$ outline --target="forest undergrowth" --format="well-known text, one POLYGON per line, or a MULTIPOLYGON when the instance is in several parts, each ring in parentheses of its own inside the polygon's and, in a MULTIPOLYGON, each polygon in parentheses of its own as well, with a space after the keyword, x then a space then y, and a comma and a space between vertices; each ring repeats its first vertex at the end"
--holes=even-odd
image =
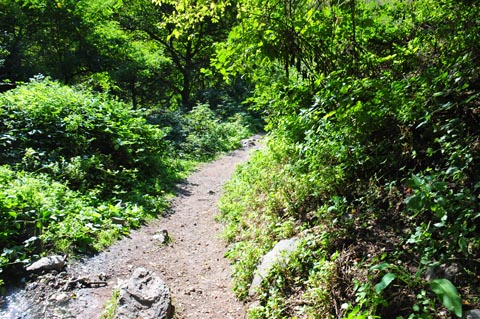
POLYGON ((199 163, 213 159, 220 154, 239 147, 242 139, 262 129, 262 121, 258 112, 250 110, 242 102, 249 93, 251 85, 239 77, 225 84, 220 73, 212 72, 209 65, 216 43, 224 40, 235 18, 233 6, 227 3, 213 7, 200 2, 194 6, 166 1, 134 0, 79 0, 5 0, 0 2, 0 294, 4 280, 26 278, 25 266, 45 255, 55 253, 68 254, 69 258, 102 250, 149 219, 162 215, 179 182, 199 163))
POLYGON ((226 225, 225 237, 231 244, 228 256, 233 262, 236 294, 243 300, 257 301, 248 318, 461 318, 468 310, 480 308, 480 239, 478 230, 480 185, 480 109, 479 10, 468 1, 423 1, 361 1, 313 3, 297 1, 270 7, 254 6, 253 1, 243 1, 240 6, 246 13, 256 9, 257 15, 243 15, 239 27, 230 33, 229 44, 219 49, 219 56, 230 63, 229 69, 219 63, 224 72, 245 72, 244 66, 235 63, 234 58, 246 50, 257 50, 258 55, 244 58, 252 64, 269 65, 259 70, 248 69, 256 81, 256 91, 251 100, 258 108, 267 110, 268 141, 266 149, 240 168, 227 186, 221 205, 222 213, 219 217, 226 225), (248 293, 255 270, 261 259, 278 241, 293 237, 300 238, 300 244, 287 263, 277 265, 262 282, 254 296, 248 293))
POLYGON ((207 104, 198 104, 187 112, 149 109, 137 109, 108 95, 83 88, 70 87, 48 79, 38 78, 0 95, 0 108, 2 119, 0 126, 0 143, 2 150, 0 157, 0 245, 2 249, 0 257, 0 278, 12 280, 25 276, 24 267, 44 255, 55 253, 69 254, 72 259, 79 254, 87 254, 100 251, 152 218, 162 215, 175 192, 175 186, 200 162, 213 159, 219 154, 239 147, 241 139, 252 135, 254 127, 246 114, 237 113, 225 116, 211 110, 207 104))

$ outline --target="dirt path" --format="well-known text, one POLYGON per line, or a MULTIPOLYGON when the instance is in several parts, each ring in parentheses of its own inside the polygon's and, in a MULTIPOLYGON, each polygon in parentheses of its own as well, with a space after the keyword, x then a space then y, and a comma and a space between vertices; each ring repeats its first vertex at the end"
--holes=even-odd
POLYGON ((247 160, 251 151, 259 147, 256 142, 244 149, 238 150, 215 161, 201 166, 180 187, 179 195, 174 199, 171 212, 167 217, 156 220, 132 233, 130 237, 119 241, 107 251, 71 269, 75 274, 89 276, 102 273, 108 280, 108 286, 99 288, 87 288, 76 291, 75 299, 69 302, 68 313, 76 318, 99 318, 104 304, 111 297, 112 289, 119 281, 127 278, 135 268, 143 266, 154 271, 163 278, 170 288, 177 318, 224 319, 245 317, 244 305, 233 296, 229 263, 224 257, 226 250, 225 243, 218 237, 222 226, 213 220, 218 211, 216 205, 220 197, 223 185, 230 177, 236 165, 247 160), (162 245, 151 237, 165 229, 173 241, 168 246, 162 245))
POLYGON ((221 227, 214 219, 218 212, 216 205, 220 197, 224 183, 230 178, 237 164, 247 161, 250 152, 261 147, 256 140, 260 137, 256 136, 246 141, 247 147, 233 152, 213 162, 202 165, 179 187, 178 196, 174 199, 168 216, 153 221, 115 244, 106 251, 82 262, 69 265, 65 276, 76 278, 100 278, 108 283, 105 287, 77 289, 73 291, 60 291, 49 281, 41 280, 7 296, 6 309, 0 309, 0 319, 37 319, 41 318, 84 319, 100 319, 106 302, 111 298, 113 289, 121 282, 127 279, 136 268, 144 267, 154 271, 165 281, 170 289, 175 309, 175 319, 238 319, 245 318, 245 306, 233 296, 229 262, 224 257, 227 247, 220 237, 221 227), (171 241, 167 246, 152 237, 164 230, 168 232, 171 241))

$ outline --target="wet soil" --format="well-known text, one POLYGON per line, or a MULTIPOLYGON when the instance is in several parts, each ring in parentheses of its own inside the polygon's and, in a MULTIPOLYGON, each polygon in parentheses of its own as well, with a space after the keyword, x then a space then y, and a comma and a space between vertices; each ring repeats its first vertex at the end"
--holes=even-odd
POLYGON ((106 302, 111 298, 113 289, 129 277, 136 268, 143 267, 153 270, 166 282, 171 292, 176 319, 198 318, 225 319, 236 319, 245 318, 245 305, 236 299, 233 293, 229 263, 224 256, 227 249, 226 244, 220 237, 222 226, 214 220, 218 213, 217 204, 222 192, 223 185, 231 176, 237 164, 246 161, 252 151, 261 147, 257 135, 245 143, 246 147, 224 156, 213 162, 202 165, 183 183, 179 187, 178 195, 173 201, 168 214, 131 233, 129 237, 117 242, 107 250, 91 258, 69 265, 63 277, 85 278, 69 289, 60 289, 58 276, 51 275, 30 285, 6 298, 7 310, 0 311, 0 318, 82 318, 89 319, 100 318, 106 302), (170 240, 165 244, 153 237, 166 231, 170 240), (105 284, 89 285, 92 281, 105 284))

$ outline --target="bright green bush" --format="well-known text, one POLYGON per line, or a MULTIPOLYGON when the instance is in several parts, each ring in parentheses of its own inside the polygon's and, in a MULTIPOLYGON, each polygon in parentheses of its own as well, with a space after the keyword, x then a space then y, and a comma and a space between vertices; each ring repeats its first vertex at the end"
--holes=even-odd
POLYGON ((94 197, 71 190, 65 185, 55 181, 44 174, 38 174, 23 172, 16 172, 7 166, 0 166, 0 213, 3 217, 0 221, 0 244, 2 248, 0 269, 11 270, 35 259, 46 252, 73 253, 97 251, 105 248, 121 235, 128 233, 130 228, 137 227, 147 218, 147 213, 143 208, 131 203, 121 203, 113 204, 105 203, 98 205, 94 197))
POLYGON ((147 123, 140 111, 136 111, 124 103, 111 99, 107 96, 65 86, 49 80, 36 79, 0 96, 0 111, 3 119, 0 125, 1 166, 0 175, 0 244, 2 250, 0 269, 11 270, 19 269, 23 264, 49 252, 62 252, 85 253, 103 249, 132 228, 139 227, 148 216, 156 215, 166 207, 165 191, 176 180, 178 167, 173 166, 175 161, 164 138, 166 130, 147 123))
MULTIPOLYGON (((4 150, 0 156, 0 163, 7 163, 26 170, 47 173, 56 179, 66 181, 72 188, 82 190, 104 187, 105 191, 120 188, 129 189, 132 180, 156 175, 163 176, 168 175, 167 155, 168 147, 164 140, 165 131, 155 126, 147 124, 141 113, 132 109, 127 105, 106 96, 79 90, 47 80, 39 80, 19 87, 0 96, 0 103, 3 119, 0 129, 0 144, 4 150)), ((107 197, 112 194, 100 194, 107 197)))
POLYGON ((154 110, 149 112, 148 119, 149 123, 165 125, 172 129, 167 132, 166 139, 172 144, 172 150, 178 158, 196 161, 208 160, 214 158, 217 154, 233 150, 241 146, 240 141, 245 138, 255 133, 258 129, 258 123, 259 119, 256 119, 244 111, 242 106, 227 106, 217 105, 215 109, 212 109, 209 104, 199 103, 195 107, 185 113, 180 109, 172 110, 154 110))
POLYGON ((239 113, 225 120, 224 120, 217 114, 206 104, 197 104, 189 113, 185 115, 182 129, 185 139, 180 145, 180 149, 194 158, 200 160, 212 158, 219 153, 229 151, 240 147, 240 141, 253 133, 246 119, 239 113))
POLYGON ((0 221, 0 246, 2 247, 0 268, 12 269, 32 260, 48 251, 65 252, 86 252, 101 248, 105 245, 110 243, 121 234, 127 232, 130 227, 137 226, 145 216, 141 209, 130 204, 126 204, 114 206, 96 206, 89 196, 77 192, 43 174, 36 174, 24 172, 17 172, 5 165, 0 167, 0 213, 3 217, 0 221), (111 233, 110 242, 98 242, 104 233, 111 233), (111 221, 113 217, 121 218, 125 221, 121 224, 115 224, 111 221))
POLYGON ((17 271, 26 263, 51 252, 88 253, 104 249, 120 236, 141 225, 146 219, 157 215, 165 209, 169 192, 173 184, 200 160, 212 159, 216 154, 238 147, 242 138, 252 134, 241 114, 224 121, 206 105, 199 105, 186 115, 179 112, 172 112, 163 118, 147 121, 144 113, 106 95, 67 86, 37 76, 32 82, 0 95, 0 146, 3 150, 0 154, 0 243, 1 248, 0 271, 17 271))

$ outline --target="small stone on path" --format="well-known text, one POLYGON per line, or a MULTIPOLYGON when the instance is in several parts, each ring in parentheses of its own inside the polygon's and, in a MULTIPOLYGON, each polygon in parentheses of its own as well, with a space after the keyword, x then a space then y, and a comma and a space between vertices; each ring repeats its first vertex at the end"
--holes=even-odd
POLYGON ((162 230, 162 231, 158 233, 153 236, 152 235, 152 239, 156 240, 157 241, 161 244, 167 244, 170 240, 170 238, 167 230, 162 230))

